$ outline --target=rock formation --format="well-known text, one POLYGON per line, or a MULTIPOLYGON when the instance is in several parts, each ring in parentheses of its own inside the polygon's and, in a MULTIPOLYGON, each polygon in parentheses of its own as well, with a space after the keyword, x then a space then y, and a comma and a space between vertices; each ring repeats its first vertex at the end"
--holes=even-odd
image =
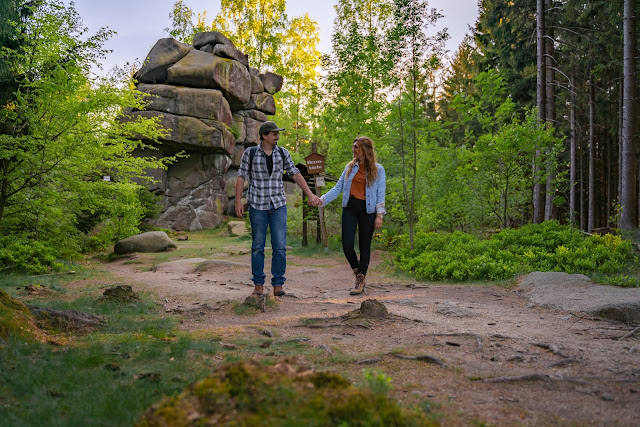
POLYGON ((178 230, 194 230, 214 227, 221 223, 225 214, 233 216, 236 176, 244 148, 259 143, 258 129, 261 123, 276 111, 273 95, 281 89, 283 80, 281 76, 268 72, 261 74, 257 69, 250 67, 247 55, 238 50, 228 38, 218 32, 202 32, 195 35, 193 45, 182 43, 172 38, 160 39, 149 52, 144 64, 134 77, 138 81, 137 90, 146 94, 148 104, 145 111, 132 111, 127 113, 125 121, 140 117, 159 117, 160 124, 168 131, 157 150, 141 150, 135 155, 146 156, 170 156, 181 151, 187 152, 188 157, 179 159, 166 170, 155 170, 147 172, 157 181, 147 186, 149 190, 164 196, 162 213, 155 225, 178 230))

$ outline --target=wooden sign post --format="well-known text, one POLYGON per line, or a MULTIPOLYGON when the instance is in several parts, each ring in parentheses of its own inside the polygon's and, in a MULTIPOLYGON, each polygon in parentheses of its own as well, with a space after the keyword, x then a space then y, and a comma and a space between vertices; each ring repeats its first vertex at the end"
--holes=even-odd
MULTIPOLYGON (((305 157, 306 164, 308 173, 313 175, 316 193, 319 198, 321 195, 320 187, 324 186, 324 180, 322 177, 318 177, 318 174, 323 173, 325 169, 325 156, 321 155, 316 152, 316 145, 312 143, 312 152, 309 156, 305 157)), ((320 206, 319 208, 319 218, 323 244, 326 250, 328 248, 328 240, 324 217, 324 208, 320 206)))

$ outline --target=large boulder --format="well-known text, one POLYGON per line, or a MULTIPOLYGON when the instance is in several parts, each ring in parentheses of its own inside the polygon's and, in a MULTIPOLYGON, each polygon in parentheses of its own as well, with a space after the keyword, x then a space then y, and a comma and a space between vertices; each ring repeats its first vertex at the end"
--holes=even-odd
POLYGON ((241 109, 249 103, 251 94, 251 78, 247 67, 237 61, 217 56, 201 51, 193 50, 175 64, 168 69, 168 83, 175 85, 202 88, 210 88, 222 90, 232 109, 241 109))
POLYGON ((274 115, 276 111, 275 101, 273 95, 264 92, 260 94, 252 94, 250 98, 249 107, 250 110, 258 110, 266 114, 270 115, 274 115))
POLYGON ((148 104, 145 109, 166 112, 177 115, 215 120, 223 123, 229 126, 232 125, 232 116, 229 104, 220 90, 212 89, 199 89, 159 84, 138 84, 137 89, 152 96, 146 97, 148 104))
POLYGON ((170 207, 163 213, 157 222, 158 225, 178 230, 196 230, 204 228, 214 228, 222 221, 227 199, 225 188, 225 174, 231 164, 231 160, 228 156, 220 154, 205 155, 193 152, 188 158, 170 166, 168 170, 168 182, 165 194, 170 207))
POLYGON ((562 272, 532 272, 522 278, 519 283, 519 287, 524 291, 526 297, 533 303, 547 308, 571 312, 582 312, 591 315, 615 321, 626 323, 640 323, 640 288, 621 288, 596 284, 587 276, 580 274, 570 274, 562 272))
POLYGON ((180 42, 172 38, 163 38, 158 41, 149 52, 142 67, 135 73, 134 77, 138 82, 147 83, 165 83, 167 80, 167 69, 180 60, 190 52, 194 50, 193 46, 180 42))
POLYGON ((242 110, 244 111, 239 111, 238 113, 245 117, 248 117, 261 122, 264 122, 268 120, 267 116, 264 112, 256 110, 242 110))
MULTIPOLYGON (((230 169, 226 176, 226 189, 227 195, 229 199, 235 198, 235 189, 237 181, 237 175, 238 169, 230 169)), ((244 179, 244 186, 243 190, 247 190, 249 186, 249 181, 244 179)))
POLYGON ((232 160, 231 165, 234 167, 239 168, 241 164, 242 157, 244 153, 245 149, 244 146, 237 144, 235 148, 235 150, 231 160, 232 160))
POLYGON ((245 125, 246 138, 245 139, 245 145, 256 145, 260 143, 259 134, 259 128, 263 122, 256 120, 249 117, 245 117, 244 121, 245 125))
POLYGON ((252 84, 251 93, 254 94, 258 94, 264 92, 264 86, 261 80, 258 76, 251 75, 251 86, 252 84))
POLYGON ((248 56, 232 46, 221 44, 214 45, 213 52, 214 55, 235 60, 239 62, 244 65, 248 68, 249 64, 248 56))
POLYGON ((193 45, 196 49, 200 49, 206 45, 214 46, 220 44, 226 45, 234 47, 234 44, 225 36, 221 33, 216 31, 210 32, 201 32, 194 34, 193 45))
POLYGON ((272 95, 281 90, 283 83, 283 77, 277 74, 271 72, 267 72, 259 76, 263 84, 265 91, 272 95))
POLYGON ((129 237, 116 242, 114 248, 114 252, 121 254, 126 254, 134 252, 162 252, 177 247, 176 243, 171 240, 165 232, 161 231, 152 231, 129 237))
POLYGON ((246 136, 246 132, 244 120, 244 116, 240 114, 234 113, 232 116, 233 120, 232 129, 236 137, 236 143, 244 143, 246 136))
POLYGON ((225 187, 224 180, 224 175, 231 163, 230 158, 225 155, 218 154, 206 155, 197 153, 193 153, 190 157, 169 166, 168 171, 168 182, 165 194, 175 204, 179 204, 187 196, 197 194, 202 188, 207 187, 213 191, 223 192, 225 187))
POLYGON ((154 117, 158 117, 160 121, 160 126, 169 131, 160 141, 170 143, 178 149, 187 149, 197 151, 220 152, 226 152, 230 156, 233 154, 235 145, 235 137, 227 127, 222 123, 211 120, 202 120, 187 116, 181 116, 154 111, 138 111, 130 113, 130 117, 142 116, 147 118, 154 117))

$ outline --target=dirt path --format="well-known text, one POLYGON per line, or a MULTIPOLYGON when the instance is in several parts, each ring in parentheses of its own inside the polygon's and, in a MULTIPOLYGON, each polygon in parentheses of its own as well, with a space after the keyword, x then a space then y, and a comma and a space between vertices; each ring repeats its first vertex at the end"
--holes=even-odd
MULTIPOLYGON (((348 291, 352 285, 352 274, 344 258, 336 255, 307 258, 288 256, 286 295, 264 312, 252 315, 237 315, 230 308, 229 301, 242 302, 252 291, 247 245, 227 248, 205 258, 179 258, 154 266, 152 271, 144 271, 152 262, 152 257, 144 255, 107 264, 108 270, 125 283, 133 284, 136 291, 149 290, 163 303, 167 312, 180 317, 185 330, 211 331, 224 337, 253 336, 266 329, 280 340, 307 337, 311 346, 327 351, 325 367, 341 372, 355 381, 361 379, 363 367, 383 371, 393 379, 393 398, 409 403, 430 402, 435 412, 444 413, 443 424, 466 424, 480 422, 501 425, 577 424, 582 425, 637 425, 640 421, 640 350, 639 334, 623 339, 634 327, 587 318, 584 314, 552 311, 529 303, 518 288, 508 289, 492 286, 430 285, 413 282, 401 282, 386 275, 380 252, 374 253, 365 296, 349 296, 348 291), (393 316, 389 320, 366 324, 350 324, 336 318, 360 307, 361 302, 371 297, 384 304, 393 316), (419 360, 400 359, 392 353, 414 356, 428 355, 445 363, 438 365, 419 360), (319 318, 314 322, 302 322, 309 318, 319 318)), ((302 355, 296 363, 308 363, 302 355)))

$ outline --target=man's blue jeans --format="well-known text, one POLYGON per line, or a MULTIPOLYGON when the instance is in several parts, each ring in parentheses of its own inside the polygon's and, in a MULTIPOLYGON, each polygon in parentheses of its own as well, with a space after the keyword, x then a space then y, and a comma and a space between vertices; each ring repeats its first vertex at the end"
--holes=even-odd
POLYGON ((264 262, 264 253, 267 231, 268 226, 271 234, 272 255, 271 272, 273 277, 271 282, 273 286, 282 286, 286 280, 284 276, 286 269, 286 244, 287 222, 287 207, 285 205, 279 208, 267 210, 259 210, 249 207, 249 216, 251 224, 252 234, 251 263, 252 273, 254 285, 262 285, 265 283, 264 262))

